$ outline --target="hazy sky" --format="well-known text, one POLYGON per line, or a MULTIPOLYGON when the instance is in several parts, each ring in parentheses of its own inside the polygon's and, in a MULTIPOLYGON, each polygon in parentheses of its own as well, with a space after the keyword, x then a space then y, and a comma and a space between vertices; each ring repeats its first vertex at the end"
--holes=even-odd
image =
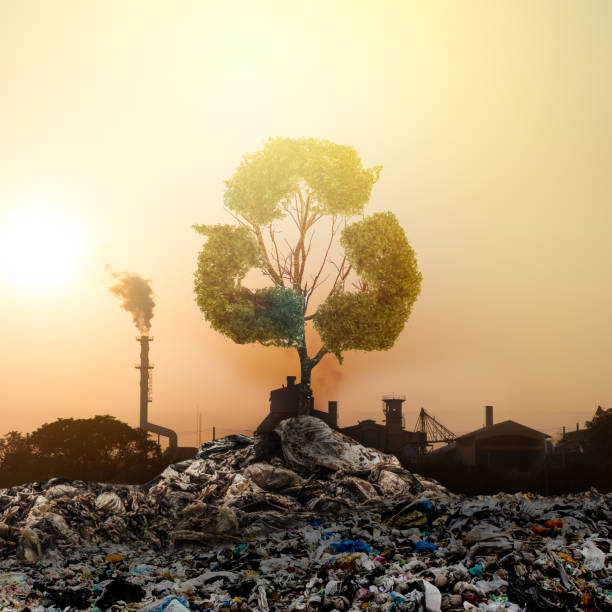
POLYGON ((150 278, 156 302, 152 328, 153 396, 149 420, 177 430, 181 445, 196 442, 196 410, 201 411, 206 440, 214 423, 219 435, 255 428, 268 411, 269 391, 300 370, 294 351, 235 344, 210 329, 194 303, 193 274, 202 239, 191 224, 233 222, 221 207, 224 186, 245 153, 256 151, 267 137, 318 137, 355 147, 366 166, 385 166, 366 211, 394 211, 416 252, 423 277, 422 292, 396 345, 389 352, 348 352, 342 368, 328 355, 314 371, 314 391, 319 408, 337 398, 341 425, 381 416, 381 394, 404 392, 406 425, 412 428, 421 405, 457 434, 482 426, 485 404, 494 404, 496 422, 510 418, 552 434, 590 418, 598 404, 612 407, 612 171, 612 4, 607 0, 314 2, 100 1, 0 1, 0 435, 10 430, 28 431, 57 418, 109 414, 138 425, 137 330, 110 290, 105 264, 150 278))

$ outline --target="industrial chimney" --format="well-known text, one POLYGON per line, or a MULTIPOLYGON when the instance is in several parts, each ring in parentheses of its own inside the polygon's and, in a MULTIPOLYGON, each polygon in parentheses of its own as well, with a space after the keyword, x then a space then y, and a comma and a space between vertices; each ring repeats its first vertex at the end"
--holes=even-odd
POLYGON ((151 394, 151 383, 150 370, 154 367, 149 364, 149 342, 154 339, 146 335, 137 338, 141 345, 140 356, 140 365, 134 366, 140 370, 140 428, 146 431, 148 418, 148 403, 152 401, 151 394))
POLYGON ((493 426, 493 406, 489 405, 488 405, 486 406, 485 407, 485 427, 488 428, 493 426))
POLYGON ((328 425, 333 428, 337 430, 338 424, 337 426, 338 416, 338 410, 337 401, 333 401, 329 400, 328 403, 328 425))
POLYGON ((177 448, 177 434, 172 430, 148 422, 148 403, 152 401, 151 392, 151 381, 150 370, 154 367, 149 364, 149 342, 154 339, 146 334, 137 338, 141 345, 140 360, 140 365, 134 366, 140 370, 140 428, 146 431, 154 433, 168 438, 170 448, 177 448))

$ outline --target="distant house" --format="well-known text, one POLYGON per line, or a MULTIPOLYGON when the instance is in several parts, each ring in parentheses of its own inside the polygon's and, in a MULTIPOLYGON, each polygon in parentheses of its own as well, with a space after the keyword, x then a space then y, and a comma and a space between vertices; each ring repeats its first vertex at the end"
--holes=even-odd
POLYGON ((365 446, 375 448, 383 452, 394 454, 403 464, 415 463, 425 447, 427 442, 425 433, 408 431, 404 429, 402 410, 402 404, 405 400, 405 397, 383 396, 385 424, 380 424, 371 419, 361 421, 356 425, 343 428, 340 431, 365 446))
POLYGON ((487 466, 516 469, 526 471, 543 462, 546 455, 546 441, 550 436, 511 420, 493 424, 493 406, 486 406, 486 426, 457 438, 453 444, 457 461, 469 466, 487 466))
MULTIPOLYGON (((295 383, 296 376, 287 376, 287 385, 271 391, 270 398, 270 412, 259 425, 255 432, 257 434, 263 434, 272 432, 281 421, 288 418, 298 415, 300 385, 295 383)), ((337 429, 337 402, 331 400, 328 404, 328 412, 319 411, 314 409, 314 400, 311 400, 310 415, 321 419, 327 423, 332 428, 337 429)))
POLYGON ((588 443, 587 439, 588 429, 580 429, 577 423, 576 431, 563 432, 562 438, 557 443, 554 450, 555 453, 570 456, 575 456, 582 455, 588 443))

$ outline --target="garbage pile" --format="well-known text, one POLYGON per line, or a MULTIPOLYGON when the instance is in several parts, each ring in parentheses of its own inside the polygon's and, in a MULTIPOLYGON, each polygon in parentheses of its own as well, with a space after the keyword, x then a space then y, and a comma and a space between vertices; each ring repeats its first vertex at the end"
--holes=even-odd
POLYGON ((557 498, 522 494, 467 497, 453 494, 439 484, 402 469, 396 458, 362 446, 313 417, 301 416, 281 422, 273 439, 259 440, 236 434, 201 446, 195 459, 172 465, 147 485, 115 485, 58 479, 0 490, 0 610, 137 610, 181 612, 188 610, 252 610, 262 612, 292 610, 347 611, 528 610, 612 610, 612 495, 594 491, 557 498))

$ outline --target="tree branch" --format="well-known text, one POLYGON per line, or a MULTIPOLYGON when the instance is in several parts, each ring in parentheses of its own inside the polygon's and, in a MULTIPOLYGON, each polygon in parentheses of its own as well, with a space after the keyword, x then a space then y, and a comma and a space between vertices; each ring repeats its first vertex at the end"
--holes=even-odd
POLYGON ((308 246, 306 250, 306 257, 308 257, 309 256, 312 244, 312 241, 314 236, 314 232, 312 232, 310 237, 308 246))
POLYGON ((325 282, 329 277, 329 275, 326 275, 320 282, 315 285, 313 285, 312 289, 313 291, 325 282))
POLYGON ((319 220, 324 216, 321 213, 317 214, 315 212, 308 222, 307 226, 307 230, 319 220))
MULTIPOLYGON (((303 314, 305 315, 306 312, 308 307, 309 300, 315 288, 313 285, 310 289, 307 289, 307 285, 305 288, 303 314)), ((304 316, 304 322, 305 321, 309 319, 311 317, 308 317, 304 316)))
POLYGON ((342 276, 342 281, 344 282, 352 269, 352 264, 348 266, 346 270, 342 276))
MULTIPOLYGON (((331 289, 326 299, 328 299, 333 293, 337 285, 338 281, 341 277, 342 272, 346 261, 346 256, 344 256, 341 265, 338 267, 337 265, 338 272, 331 289)), ((343 277, 343 281, 345 277, 343 277)))
POLYGON ((283 274, 283 270, 281 266, 279 252, 277 244, 274 235, 274 234, 271 222, 268 226, 270 237, 274 247, 275 255, 275 260, 278 270, 278 274, 282 279, 283 274))
POLYGON ((265 259, 266 267, 265 273, 271 278, 276 285, 285 286, 281 275, 280 275, 275 271, 266 246, 260 226, 256 223, 245 216, 241 218, 228 209, 224 208, 237 222, 251 230, 255 236, 262 251, 265 259))
POLYGON ((293 287, 295 291, 301 291, 301 264, 303 264, 303 250, 304 232, 303 228, 304 224, 306 209, 305 203, 302 196, 301 189, 298 188, 295 198, 297 215, 299 220, 298 227, 299 235, 298 240, 293 251, 293 287), (298 199, 299 201, 299 209, 298 206, 298 199))
POLYGON ((312 360, 312 367, 316 366, 322 358, 323 356, 329 352, 326 346, 324 345, 323 345, 312 360))
POLYGON ((259 245, 263 252, 266 264, 267 271, 270 277, 276 285, 285 286, 282 278, 274 269, 264 241, 263 235, 260 226, 246 219, 251 223, 253 231, 255 235, 259 245))
POLYGON ((231 210, 225 207, 224 206, 224 210, 230 214, 239 224, 246 227, 252 231, 252 227, 246 222, 238 216, 234 214, 231 210))
POLYGON ((323 216, 315 212, 311 217, 312 196, 308 192, 305 199, 300 188, 298 194, 302 215, 300 219, 301 223, 299 229, 300 233, 295 253, 296 257, 296 262, 299 258, 297 272, 295 281, 297 286, 301 286, 308 258, 310 253, 314 232, 310 236, 308 247, 306 245, 307 233, 316 221, 323 216))
POLYGON ((309 195, 306 201, 304 200, 301 188, 298 187, 296 202, 299 197, 300 207, 300 213, 299 217, 300 223, 300 229, 302 229, 305 224, 306 218, 307 220, 308 209, 309 195))
POLYGON ((290 252, 289 254, 285 255, 283 262, 283 277, 287 279, 290 283, 292 282, 291 271, 291 259, 292 253, 290 252), (288 262, 289 259, 289 264, 288 262))
POLYGON ((297 206, 297 197, 294 203, 294 201, 291 202, 294 204, 294 210, 293 212, 290 208, 288 204, 285 208, 285 210, 287 213, 291 218, 296 226, 297 227, 299 228, 300 226, 298 219, 294 215, 294 211, 296 215, 300 215, 297 206))
POLYGON ((317 273, 313 279, 313 288, 315 287, 326 262, 336 231, 335 225, 336 219, 335 214, 332 218, 332 226, 330 239, 322 262, 320 267, 317 273))

